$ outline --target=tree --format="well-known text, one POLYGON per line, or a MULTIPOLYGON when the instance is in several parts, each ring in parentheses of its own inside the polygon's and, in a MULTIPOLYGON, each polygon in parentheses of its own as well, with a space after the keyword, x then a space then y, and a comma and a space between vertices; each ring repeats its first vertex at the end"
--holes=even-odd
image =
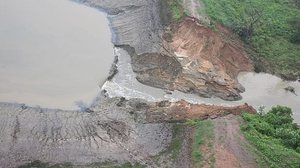
POLYGON ((249 42, 254 33, 257 28, 261 26, 263 22, 262 23, 263 10, 264 9, 255 7, 250 3, 248 8, 245 9, 244 14, 245 15, 242 15, 240 23, 236 23, 235 27, 234 25, 234 30, 245 42, 249 42))
POLYGON ((276 128, 283 127, 281 126, 288 125, 292 125, 293 121, 292 112, 291 108, 283 106, 277 106, 275 107, 274 107, 264 116, 266 121, 267 122, 271 124, 276 128))

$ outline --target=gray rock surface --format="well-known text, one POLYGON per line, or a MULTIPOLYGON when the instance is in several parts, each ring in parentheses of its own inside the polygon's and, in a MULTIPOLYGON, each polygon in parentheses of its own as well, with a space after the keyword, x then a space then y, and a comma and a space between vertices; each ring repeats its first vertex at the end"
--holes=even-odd
POLYGON ((146 163, 149 156, 156 155, 166 147, 170 141, 172 136, 172 124, 149 124, 145 123, 143 118, 145 109, 136 107, 142 100, 134 100, 128 101, 121 98, 107 98, 102 95, 94 106, 90 108, 92 112, 67 111, 43 109, 28 107, 21 105, 2 103, 0 105, 0 168, 8 168, 18 166, 36 160, 40 160, 44 162, 57 163, 69 162, 81 165, 97 162, 116 161, 120 163, 131 162, 135 162, 146 163))
POLYGON ((109 20, 113 35, 112 40, 114 45, 128 45, 135 48, 135 50, 138 54, 156 52, 160 51, 160 37, 162 33, 163 27, 160 18, 160 0, 74 0, 74 1, 86 4, 86 5, 100 9, 105 11, 108 15, 109 20))

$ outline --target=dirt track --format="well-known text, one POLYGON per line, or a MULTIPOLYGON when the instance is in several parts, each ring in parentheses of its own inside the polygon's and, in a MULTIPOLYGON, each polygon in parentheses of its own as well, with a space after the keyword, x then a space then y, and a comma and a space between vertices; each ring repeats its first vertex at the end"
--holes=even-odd
POLYGON ((233 115, 229 115, 224 117, 213 120, 212 121, 214 124, 214 132, 215 136, 214 141, 214 155, 216 160, 215 165, 216 168, 254 168, 258 167, 255 161, 255 156, 253 153, 249 152, 249 148, 251 148, 251 146, 245 139, 242 134, 240 130, 241 118, 233 115))

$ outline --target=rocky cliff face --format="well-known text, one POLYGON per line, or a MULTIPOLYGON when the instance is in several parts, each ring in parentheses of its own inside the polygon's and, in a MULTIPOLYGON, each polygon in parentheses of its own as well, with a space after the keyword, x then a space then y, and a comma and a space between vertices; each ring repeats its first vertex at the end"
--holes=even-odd
POLYGON ((207 97, 216 96, 228 100, 236 100, 242 97, 238 94, 244 91, 244 89, 236 80, 238 73, 242 71, 253 71, 253 66, 250 60, 241 45, 238 47, 230 42, 225 40, 221 35, 226 36, 225 32, 221 32, 222 30, 218 33, 200 24, 192 18, 187 18, 181 23, 180 23, 174 32, 172 40, 170 44, 175 53, 175 57, 180 62, 182 69, 182 73, 180 74, 175 82, 177 87, 176 89, 186 92, 191 92, 200 94, 202 96, 207 97))

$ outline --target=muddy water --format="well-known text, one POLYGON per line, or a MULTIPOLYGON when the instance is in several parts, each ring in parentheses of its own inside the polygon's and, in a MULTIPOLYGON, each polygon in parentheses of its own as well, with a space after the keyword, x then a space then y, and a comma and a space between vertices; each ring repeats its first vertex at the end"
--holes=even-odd
POLYGON ((284 81, 278 77, 268 74, 262 73, 256 74, 258 73, 241 73, 238 78, 240 83, 246 88, 246 92, 242 93, 243 99, 242 101, 246 102, 249 104, 253 105, 257 108, 260 106, 266 106, 266 110, 275 105, 282 105, 287 106, 292 108, 294 112, 294 118, 296 122, 300 123, 300 82, 297 81, 293 82, 284 81), (295 88, 296 94, 289 92, 285 91, 286 86, 291 86, 295 88))
POLYGON ((206 104, 227 106, 238 105, 246 103, 250 104, 258 109, 261 106, 265 106, 265 110, 269 110, 273 105, 283 105, 291 107, 294 112, 295 122, 300 123, 300 96, 285 91, 284 87, 291 86, 295 87, 296 93, 300 94, 300 82, 289 82, 283 81, 278 77, 267 74, 259 73, 261 74, 251 73, 241 73, 238 78, 239 82, 246 88, 246 92, 242 93, 243 99, 239 101, 227 101, 217 98, 202 98, 194 94, 188 94, 177 91, 172 92, 172 94, 167 94, 164 90, 147 86, 140 83, 135 79, 135 75, 130 64, 130 57, 127 52, 120 48, 116 48, 116 53, 119 57, 119 61, 118 66, 119 72, 111 82, 106 82, 103 88, 107 90, 110 96, 122 96, 128 98, 138 98, 145 99, 149 101, 155 101, 166 100, 177 101, 183 99, 191 103, 198 104, 204 103, 206 104))
POLYGON ((49 108, 72 109, 77 108, 75 101, 81 101, 87 104, 91 103, 100 90, 99 85, 104 83, 113 60, 113 47, 111 43, 111 35, 105 14, 91 8, 66 0, 0 0, 0 76, 0 102, 13 102, 24 103, 33 106, 38 105, 49 108))

